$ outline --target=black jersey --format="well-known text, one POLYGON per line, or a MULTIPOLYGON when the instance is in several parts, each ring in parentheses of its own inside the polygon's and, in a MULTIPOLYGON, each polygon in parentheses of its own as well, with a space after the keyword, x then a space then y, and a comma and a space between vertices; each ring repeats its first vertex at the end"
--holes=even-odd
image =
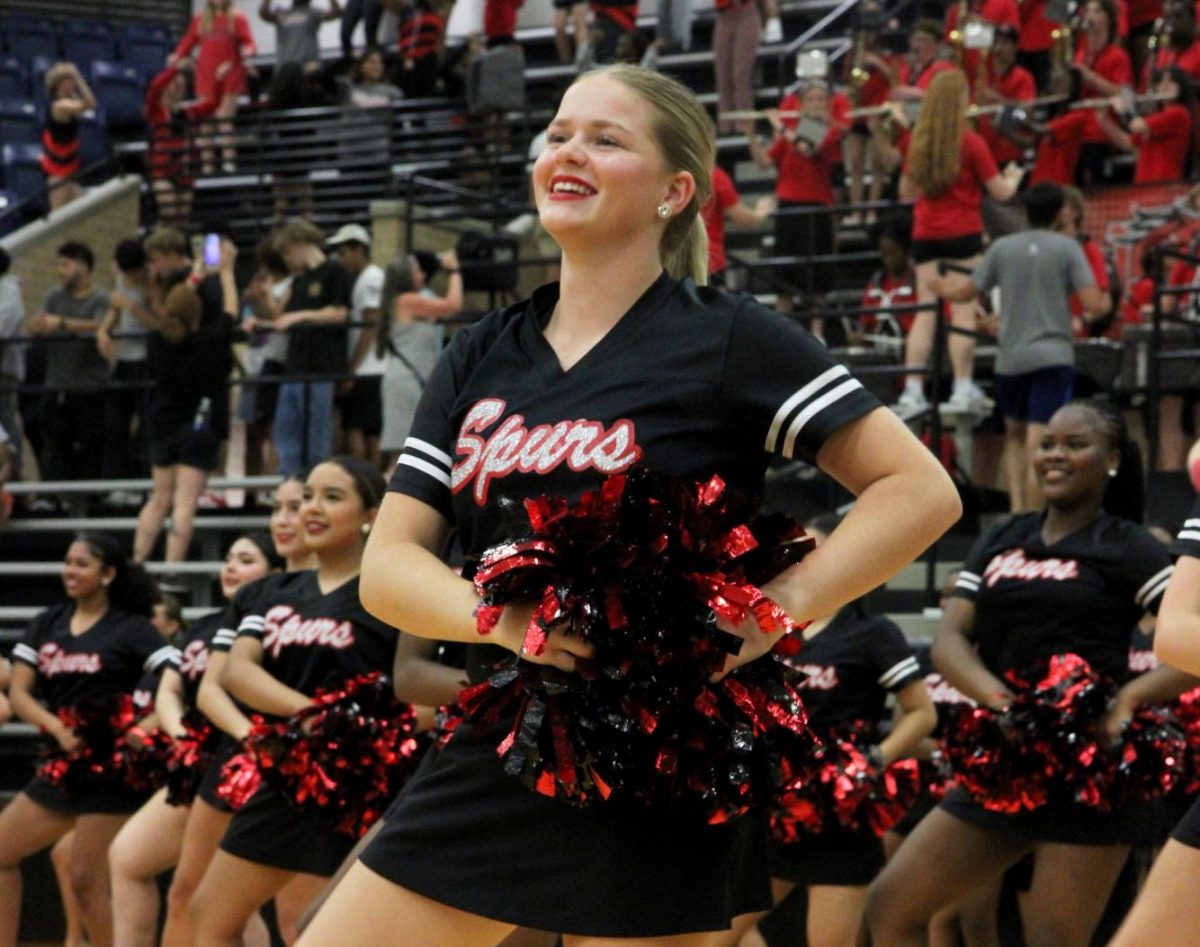
POLYGON ((121 693, 132 694, 144 675, 158 672, 175 650, 145 617, 110 609, 90 628, 79 636, 71 633, 69 623, 75 607, 69 603, 47 609, 34 618, 26 630, 23 640, 13 648, 12 659, 32 667, 37 674, 38 692, 50 710, 88 702, 99 702, 121 693))
POLYGON ((236 639, 241 621, 248 615, 256 613, 260 601, 266 596, 287 588, 301 576, 304 572, 291 572, 287 573, 273 573, 250 583, 237 590, 232 600, 223 612, 218 626, 213 635, 210 650, 217 652, 228 652, 236 639))
POLYGON ((868 615, 855 605, 848 605, 820 632, 804 642, 799 652, 787 658, 789 664, 808 676, 798 685, 812 725, 821 729, 852 721, 867 721, 875 725, 885 717, 886 696, 922 679, 920 667, 912 649, 897 625, 885 617, 868 615))
POLYGON ((1030 513, 1012 517, 983 535, 967 557, 953 594, 976 603, 974 631, 981 659, 994 674, 1027 669, 1039 659, 1073 651, 1088 660, 1096 671, 1121 681, 1127 677, 1131 631, 1145 612, 1156 612, 1172 571, 1170 552, 1143 527, 1103 513, 1085 527, 1049 546, 1041 539, 1042 514, 1030 513))
POLYGON ((505 537, 500 499, 558 495, 572 498, 640 462, 652 470, 699 481, 717 474, 754 503, 760 497, 769 456, 812 459, 826 439, 840 427, 879 406, 877 400, 805 330, 747 297, 731 296, 662 275, 584 357, 565 372, 542 331, 557 301, 557 284, 541 287, 529 301, 495 312, 455 336, 428 382, 389 487, 433 506, 457 526, 468 569, 484 549, 505 537))
POLYGON ((192 623, 187 634, 173 654, 168 665, 180 674, 183 684, 183 703, 185 708, 192 708, 196 706, 200 683, 208 664, 214 636, 224 625, 225 613, 221 611, 206 616, 192 623))
POLYGON ((239 635, 251 636, 262 642, 262 665, 273 677, 294 690, 310 695, 319 687, 335 686, 354 676, 374 671, 390 674, 399 632, 365 612, 359 598, 359 580, 357 576, 327 593, 321 592, 315 570, 294 573, 297 579, 260 597, 255 612, 246 616, 239 625, 239 635))
POLYGON ((1200 496, 1194 503, 1186 519, 1171 548, 1171 552, 1175 557, 1188 556, 1195 558, 1200 558, 1200 496))

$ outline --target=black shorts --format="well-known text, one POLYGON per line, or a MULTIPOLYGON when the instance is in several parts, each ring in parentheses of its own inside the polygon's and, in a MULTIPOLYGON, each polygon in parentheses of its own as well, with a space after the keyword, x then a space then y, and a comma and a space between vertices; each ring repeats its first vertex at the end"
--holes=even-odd
POLYGON ((997 405, 1003 417, 1015 420, 1045 424, 1058 409, 1070 402, 1073 396, 1075 373, 1071 366, 1052 366, 1037 370, 1014 375, 996 374, 994 381, 994 392, 997 405))
POLYGON ((912 832, 924 817, 936 808, 938 804, 937 800, 929 792, 922 792, 915 802, 889 831, 899 836, 906 837, 912 832))
POLYGON ((882 840, 872 834, 864 835, 845 832, 828 832, 807 837, 790 844, 772 843, 769 849, 769 866, 771 876, 804 885, 865 886, 871 883, 886 862, 882 840))
POLYGON ((22 792, 37 803, 57 813, 73 815, 102 814, 129 814, 137 811, 152 795, 153 791, 134 791, 121 783, 101 784, 85 793, 70 793, 39 778, 35 778, 23 787, 22 792))
POLYGON ((554 9, 561 10, 569 10, 578 6, 585 6, 588 0, 553 0, 552 5, 554 9))
POLYGON ((152 466, 161 468, 182 465, 210 472, 217 467, 221 440, 217 434, 209 430, 195 431, 189 424, 163 433, 152 431, 150 443, 150 458, 152 466))
POLYGON ((383 421, 382 416, 381 376, 361 376, 356 378, 350 391, 338 400, 343 430, 358 430, 368 437, 378 437, 382 432, 383 421))
POLYGON ((830 262, 810 262, 811 257, 831 255, 834 251, 833 217, 829 211, 821 209, 824 205, 810 203, 780 202, 779 209, 800 208, 815 208, 807 213, 777 214, 775 218, 775 256, 799 256, 800 261, 777 268, 777 274, 802 293, 822 295, 832 289, 834 268, 830 262))
POLYGON ((506 730, 504 726, 483 734, 464 724, 445 748, 428 754, 387 815, 384 827, 360 859, 378 875, 432 899, 468 912, 522 926, 589 936, 637 938, 727 929, 733 916, 770 907, 764 820, 752 814, 716 826, 634 804, 612 803, 580 809, 535 793, 505 774, 495 749, 506 730), (571 897, 564 897, 564 884, 569 884, 571 897))
POLYGON ((1153 817, 1150 803, 1129 805, 1115 812, 1103 812, 1081 805, 1046 805, 1034 810, 1013 814, 1007 814, 986 810, 964 789, 951 790, 939 807, 942 811, 982 829, 1029 841, 1091 846, 1127 845, 1136 843, 1144 834, 1147 819, 1153 817))
POLYGON ((1171 834, 1171 839, 1193 848, 1200 848, 1200 798, 1191 807, 1179 822, 1171 834))
POLYGON ((358 841, 352 836, 337 832, 332 818, 323 812, 297 808, 279 793, 265 787, 254 794, 244 807, 235 812, 220 843, 221 849, 239 858, 273 868, 325 877, 332 877, 358 841))
POLYGON ((241 750, 239 743, 228 735, 224 735, 215 750, 211 764, 205 773, 197 789, 197 796, 215 810, 225 813, 233 813, 233 807, 217 793, 222 780, 222 769, 229 759, 241 750))
POLYGON ((914 262, 918 264, 940 259, 957 260, 965 260, 981 254, 983 250, 982 234, 977 233, 946 239, 914 240, 912 244, 912 254, 914 262))

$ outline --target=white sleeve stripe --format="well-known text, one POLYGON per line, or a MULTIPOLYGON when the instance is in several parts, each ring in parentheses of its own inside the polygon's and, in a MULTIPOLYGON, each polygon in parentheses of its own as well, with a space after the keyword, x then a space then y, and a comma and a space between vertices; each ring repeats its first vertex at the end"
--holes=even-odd
POLYGON ((24 643, 18 643, 13 647, 12 654, 13 658, 17 659, 36 666, 38 662, 38 651, 24 643))
POLYGON ((792 457, 795 443, 802 429, 814 418, 836 402, 863 387, 856 379, 851 378, 812 402, 802 411, 795 418, 790 426, 781 452, 783 456, 788 458, 792 457))
POLYGON ((146 660, 143 667, 145 671, 152 671, 165 662, 175 659, 181 659, 178 650, 172 646, 168 645, 159 649, 150 655, 146 660))
POLYGON ((453 465, 451 457, 446 453, 435 446, 423 440, 410 436, 405 440, 404 449, 406 453, 411 449, 418 451, 430 458, 438 461, 449 471, 453 465))
POLYGON ((1183 526, 1185 528, 1200 528, 1200 518, 1189 518, 1184 521, 1183 526))
POLYGON ((783 403, 774 416, 766 438, 765 450, 773 453, 780 432, 787 418, 795 409, 822 389, 841 377, 850 374, 844 366, 838 365, 829 369, 794 393, 783 403))
POLYGON ((252 615, 248 615, 242 619, 237 630, 238 635, 252 631, 260 631, 265 627, 265 622, 262 616, 252 615))
POLYGON ((959 575, 959 579, 968 579, 976 581, 981 581, 982 577, 981 575, 969 572, 965 570, 960 570, 959 575))
POLYGON ((1139 604, 1144 604, 1151 590, 1159 584, 1164 583, 1170 576, 1173 570, 1173 565, 1168 565, 1145 582, 1135 595, 1135 601, 1139 604))
POLYGON ((1200 541, 1200 529, 1184 529, 1178 534, 1177 539, 1183 541, 1200 541))
POLYGON ((237 635, 237 630, 230 628, 224 628, 219 630, 214 634, 213 639, 214 641, 225 640, 233 640, 237 635))
POLYGON ((412 467, 426 474, 447 488, 451 487, 451 477, 450 473, 423 460, 409 455, 403 455, 399 461, 399 465, 404 465, 412 467))
POLYGON ((896 664, 877 679, 879 684, 886 689, 890 689, 892 685, 909 674, 919 672, 919 665, 915 657, 909 656, 896 664))
POLYGON ((963 586, 973 588, 978 588, 982 583, 981 579, 964 575, 960 575, 957 579, 955 583, 956 586, 963 586))
POLYGON ((1169 577, 1163 580, 1150 591, 1142 603, 1143 607, 1148 607, 1158 598, 1164 593, 1169 583, 1169 577))

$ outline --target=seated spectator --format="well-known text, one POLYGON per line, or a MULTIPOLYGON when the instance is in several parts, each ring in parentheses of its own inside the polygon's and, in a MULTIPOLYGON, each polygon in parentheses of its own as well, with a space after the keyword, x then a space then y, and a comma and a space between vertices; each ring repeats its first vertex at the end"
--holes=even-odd
MULTIPOLYGON (((97 332, 97 345, 101 354, 112 364, 112 380, 120 386, 148 386, 151 378, 144 327, 135 314, 134 307, 147 307, 147 279, 146 255, 140 240, 127 238, 118 244, 113 265, 114 289, 110 296, 110 306, 97 332)), ((147 432, 149 392, 147 387, 114 387, 105 396, 104 458, 102 474, 105 479, 141 478, 147 475, 147 432)), ((141 505, 138 496, 122 493, 110 494, 109 501, 116 505, 141 505)))
POLYGON ((942 30, 938 23, 928 19, 918 19, 908 36, 908 56, 901 62, 896 75, 896 84, 892 90, 892 98, 901 101, 922 99, 931 82, 939 73, 954 69, 954 64, 939 57, 942 30))
POLYGON ((383 54, 379 49, 367 49, 360 58, 355 67, 350 80, 346 85, 346 94, 350 103, 359 108, 377 108, 389 106, 403 98, 404 94, 398 87, 386 79, 386 67, 383 54))
MULTIPOLYGON (((153 489, 138 517, 133 553, 135 562, 144 562, 151 556, 168 512, 172 523, 166 539, 165 562, 185 562, 189 551, 196 508, 210 472, 218 467, 221 442, 228 436, 229 404, 227 384, 231 363, 231 329, 238 305, 234 280, 235 244, 222 238, 220 264, 206 271, 200 260, 191 278, 177 272, 150 282, 148 313, 143 314, 153 329, 148 346, 154 386, 151 398, 149 431, 153 489), (199 277, 215 278, 219 288, 221 315, 206 317, 199 277)), ((165 591, 186 591, 173 576, 163 581, 165 591)))
MULTIPOLYGON (((861 304, 864 309, 886 309, 890 307, 916 306, 917 301, 916 272, 911 255, 911 220, 906 216, 882 221, 873 231, 874 243, 878 250, 882 267, 873 274, 864 288, 861 304)), ((859 323, 862 332, 867 335, 894 339, 899 344, 911 329, 916 313, 909 311, 892 314, 887 312, 864 314, 859 323)))
POLYGON ((48 196, 51 211, 60 207, 81 195, 81 189, 76 176, 80 168, 80 119, 85 112, 95 109, 96 100, 90 88, 75 64, 64 62, 51 67, 45 75, 45 91, 49 102, 42 134, 42 153, 41 166, 47 178, 48 196))
POLYGON ((27 320, 26 329, 30 334, 47 338, 45 391, 41 405, 40 424, 44 442, 40 465, 43 479, 52 481, 98 478, 103 451, 104 407, 103 389, 110 377, 110 366, 97 348, 95 336, 108 309, 109 295, 93 286, 94 254, 88 245, 71 240, 58 248, 57 273, 59 288, 49 291, 40 310, 27 320))
POLYGON ((273 0, 261 0, 258 10, 259 17, 276 28, 276 68, 291 63, 298 64, 307 70, 320 69, 321 64, 318 35, 322 23, 341 18, 342 12, 338 0, 327 0, 328 6, 324 9, 313 9, 310 0, 292 0, 291 8, 278 10, 273 8, 273 0))
POLYGON ((1019 30, 1020 20, 1018 0, 968 0, 968 3, 952 3, 947 6, 944 21, 944 36, 948 46, 954 51, 955 58, 968 77, 976 81, 983 71, 981 50, 965 48, 966 27, 973 23, 1012 28, 1014 32, 1019 30), (960 19, 960 12, 965 14, 960 19))
POLYGON ((1146 324, 1151 321, 1153 314, 1153 302, 1158 280, 1157 274, 1161 269, 1154 247, 1143 251, 1139 259, 1141 275, 1129 287, 1120 307, 1120 319, 1111 326, 1107 335, 1111 338, 1119 340, 1125 326, 1146 324))
MULTIPOLYGON (((1134 80, 1131 60, 1117 33, 1118 13, 1114 0, 1088 0, 1085 9, 1084 20, 1086 28, 1083 42, 1077 45, 1074 66, 1081 82, 1080 96, 1085 99, 1112 96, 1120 93, 1123 88, 1133 88, 1134 80)), ((1086 144, 1106 143, 1106 139, 1098 123, 1098 112, 1089 110, 1083 113, 1087 117, 1082 132, 1082 141, 1086 144)))
MULTIPOLYGON (((1036 84, 1032 75, 1017 63, 1018 36, 1016 28, 1006 25, 996 27, 993 47, 984 67, 979 71, 973 92, 975 104, 985 106, 1006 105, 1032 101, 1036 96, 1036 84)), ((977 123, 978 131, 988 145, 998 165, 1024 160, 1024 147, 998 131, 991 116, 981 116, 977 123)))
POLYGON ((1134 175, 1134 184, 1183 181, 1185 176, 1185 166, 1193 150, 1192 119, 1192 91, 1190 78, 1179 67, 1167 67, 1156 74, 1153 91, 1163 98, 1157 100, 1155 111, 1148 116, 1130 115, 1125 112, 1125 104, 1119 99, 1114 100, 1114 108, 1128 124, 1127 130, 1103 112, 1098 115, 1100 127, 1111 143, 1120 150, 1135 153, 1137 157, 1134 175))
POLYGON ((779 205, 776 214, 775 255, 799 258, 776 271, 785 284, 777 293, 777 310, 787 313, 792 311, 794 290, 810 295, 822 295, 832 288, 832 270, 827 262, 812 262, 811 257, 831 255, 834 249, 833 221, 830 213, 822 211, 796 213, 805 208, 829 207, 833 204, 832 171, 843 129, 831 120, 829 90, 822 80, 809 80, 797 95, 790 92, 781 102, 779 108, 767 110, 766 115, 776 135, 765 153, 755 138, 751 138, 751 151, 760 167, 775 167, 778 171, 775 193, 779 205), (801 110, 805 125, 795 118, 780 118, 780 111, 801 110), (798 134, 803 128, 822 135, 820 141, 806 139, 798 134))
POLYGON ((0 247, 0 424, 8 433, 14 478, 19 478, 21 450, 23 437, 17 387, 25 380, 25 349, 19 340, 25 321, 25 315, 19 279, 10 272, 11 258, 4 249, 0 247))
POLYGON ((398 46, 399 64, 399 84, 405 96, 415 98, 430 97, 436 93, 441 66, 447 20, 447 12, 438 0, 415 0, 401 24, 398 46))
POLYGON ((217 99, 200 99, 186 106, 187 80, 180 67, 169 66, 151 80, 145 98, 145 112, 148 134, 147 168, 160 221, 165 224, 182 225, 190 219, 195 171, 193 148, 193 123, 214 114, 220 103, 217 99))
POLYGON ((367 229, 357 224, 344 225, 328 242, 342 265, 354 280, 348 338, 349 369, 356 378, 339 384, 341 419, 346 441, 346 453, 368 461, 378 469, 383 469, 379 443, 382 427, 381 379, 385 368, 385 360, 376 352, 374 342, 376 338, 384 279, 384 270, 370 260, 371 240, 367 229))
POLYGON ((347 320, 352 300, 352 286, 350 276, 339 262, 327 258, 322 248, 324 237, 313 224, 298 221, 281 228, 276 237, 276 247, 287 264, 293 279, 283 313, 274 321, 275 330, 287 333, 286 380, 280 385, 274 427, 274 440, 279 460, 279 472, 285 476, 300 474, 331 454, 333 445, 333 402, 335 382, 333 378, 303 379, 296 376, 328 376, 347 371, 347 320))
POLYGON ((580 60, 580 67, 585 68, 590 64, 602 65, 614 62, 619 42, 624 34, 637 32, 638 3, 634 0, 589 0, 592 22, 591 26, 589 55, 580 60))
POLYGON ((383 406, 383 432, 379 442, 389 467, 403 448, 423 389, 435 365, 442 346, 442 328, 437 322, 461 311, 463 304, 463 280, 455 250, 448 250, 439 255, 420 251, 389 265, 386 271, 381 306, 381 314, 375 338, 376 354, 386 360, 382 384, 383 406), (429 288, 429 281, 442 270, 448 274, 448 292, 441 298, 429 288))
POLYGON ((1172 0, 1165 5, 1164 14, 1167 42, 1157 47, 1152 61, 1148 59, 1140 73, 1139 88, 1144 91, 1149 87, 1153 74, 1172 66, 1179 67, 1192 83, 1200 83, 1200 41, 1197 37, 1197 10, 1189 0, 1172 0))
POLYGON ((278 463, 271 438, 278 395, 278 382, 265 379, 283 377, 287 352, 287 335, 274 330, 274 321, 282 313, 291 285, 291 277, 286 263, 275 248, 269 237, 257 247, 255 273, 244 295, 241 325, 249 340, 241 362, 244 379, 237 414, 246 425, 246 451, 245 468, 247 476, 274 472, 278 463))
POLYGON ((713 197, 700 209, 708 237, 708 268, 709 284, 721 287, 726 286, 725 271, 727 262, 725 246, 725 224, 727 220, 739 227, 752 228, 760 225, 770 217, 777 204, 772 196, 764 195, 751 207, 742 200, 729 174, 719 166, 714 166, 712 179, 713 197))

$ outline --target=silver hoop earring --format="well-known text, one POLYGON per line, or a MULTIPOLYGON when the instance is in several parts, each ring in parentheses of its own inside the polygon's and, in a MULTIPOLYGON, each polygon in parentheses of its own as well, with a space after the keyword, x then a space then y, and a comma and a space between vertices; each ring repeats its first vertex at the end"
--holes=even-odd
POLYGON ((659 218, 664 219, 671 217, 672 213, 670 205, 664 201, 658 205, 656 211, 659 218))

